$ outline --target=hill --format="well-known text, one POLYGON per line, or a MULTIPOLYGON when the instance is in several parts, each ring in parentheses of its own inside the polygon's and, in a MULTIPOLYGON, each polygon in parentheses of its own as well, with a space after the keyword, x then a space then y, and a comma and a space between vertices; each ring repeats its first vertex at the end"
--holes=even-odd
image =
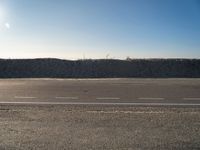
POLYGON ((185 78, 200 78, 200 59, 130 59, 126 60, 106 59, 92 60, 94 59, 84 60, 75 60, 77 61, 54 59, 0 59, 0 78, 127 78, 131 77, 152 78, 178 78, 176 77, 185 78))

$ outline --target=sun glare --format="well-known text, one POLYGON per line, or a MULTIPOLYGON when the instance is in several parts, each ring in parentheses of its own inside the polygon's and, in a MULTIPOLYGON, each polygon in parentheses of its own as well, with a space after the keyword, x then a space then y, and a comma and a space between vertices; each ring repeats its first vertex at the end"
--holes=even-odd
POLYGON ((10 28, 10 24, 9 23, 5 23, 5 26, 8 30, 10 28))
POLYGON ((10 29, 10 25, 7 21, 6 18, 6 14, 5 10, 1 4, 0 7, 0 29, 10 29))

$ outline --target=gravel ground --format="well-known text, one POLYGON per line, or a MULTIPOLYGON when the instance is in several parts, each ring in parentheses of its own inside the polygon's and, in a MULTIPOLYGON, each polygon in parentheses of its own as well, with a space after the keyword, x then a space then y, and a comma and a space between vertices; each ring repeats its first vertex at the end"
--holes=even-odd
POLYGON ((172 150, 176 149, 185 150, 200 150, 200 108, 189 108, 151 107, 136 107, 92 106, 45 106, 1 105, 0 108, 0 149, 3 150, 33 150, 38 149, 47 150, 57 150, 70 149, 75 150, 98 149, 103 150, 107 149, 120 150, 163 150, 167 149, 172 150))

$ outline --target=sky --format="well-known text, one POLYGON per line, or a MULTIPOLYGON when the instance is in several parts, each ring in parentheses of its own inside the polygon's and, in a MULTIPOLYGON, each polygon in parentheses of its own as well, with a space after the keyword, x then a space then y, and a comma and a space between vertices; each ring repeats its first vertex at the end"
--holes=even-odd
POLYGON ((0 0, 0 58, 50 58, 73 59, 96 59, 103 58, 126 59, 127 57, 134 58, 200 58, 200 0, 0 0))

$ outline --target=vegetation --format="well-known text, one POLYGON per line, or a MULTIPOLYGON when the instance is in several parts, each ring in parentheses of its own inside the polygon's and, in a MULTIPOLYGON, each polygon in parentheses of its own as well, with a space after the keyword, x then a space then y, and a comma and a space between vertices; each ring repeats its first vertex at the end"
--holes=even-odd
POLYGON ((200 77, 200 59, 130 59, 125 60, 108 59, 92 60, 78 60, 74 61, 55 59, 0 59, 0 78, 110 78, 117 77, 115 78, 138 77, 142 77, 155 78, 153 77, 166 78, 179 77, 186 78, 191 77, 195 78, 200 77))

